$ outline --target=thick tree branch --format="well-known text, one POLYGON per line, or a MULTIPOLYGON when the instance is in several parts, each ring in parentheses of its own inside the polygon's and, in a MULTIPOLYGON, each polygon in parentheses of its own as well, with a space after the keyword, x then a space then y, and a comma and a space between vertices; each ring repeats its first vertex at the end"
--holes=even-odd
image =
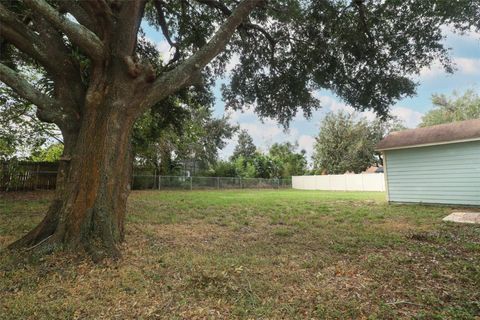
POLYGON ((47 54, 42 50, 43 44, 38 42, 38 38, 34 35, 30 38, 28 34, 22 33, 21 28, 13 27, 6 24, 2 25, 1 36, 11 44, 24 53, 36 60, 40 64, 44 66, 45 68, 54 67, 53 61, 49 60, 47 54))
POLYGON ((171 47, 175 48, 175 52, 173 58, 169 63, 170 64, 174 63, 175 62, 180 58, 179 45, 171 39, 166 19, 163 10, 163 1, 161 0, 154 0, 154 5, 157 12, 157 21, 161 28, 163 34, 168 43, 171 47))
MULTIPOLYGON (((276 42, 275 41, 273 37, 269 34, 267 30, 266 30, 260 26, 259 25, 248 22, 244 22, 239 25, 239 28, 256 30, 263 34, 264 36, 269 42, 273 50, 276 42)), ((217 9, 225 15, 229 17, 232 13, 232 12, 226 5, 218 1, 214 0, 197 0, 197 2, 201 3, 213 8, 217 9)))
POLYGON ((63 34, 58 31, 40 16, 34 16, 30 22, 32 29, 19 20, 15 14, 0 4, 0 19, 3 23, 2 28, 2 35, 8 42, 43 66, 51 78, 55 83, 55 97, 65 108, 78 108, 78 102, 81 101, 83 94, 83 88, 79 71, 62 39, 63 34))
POLYGON ((88 14, 88 12, 83 9, 76 1, 60 1, 59 6, 60 4, 60 9, 69 13, 82 25, 94 32, 98 35, 94 17, 88 14))
POLYGON ((146 97, 143 103, 144 108, 147 108, 183 87, 190 84, 190 82, 197 77, 202 69, 216 56, 223 50, 237 28, 256 6, 264 0, 243 0, 221 26, 209 42, 202 48, 186 60, 176 68, 170 71, 165 73, 156 80, 146 97))
POLYGON ((229 16, 232 14, 232 11, 224 4, 218 1, 214 0, 197 0, 197 2, 207 5, 213 8, 215 8, 222 12, 224 15, 229 16))
POLYGON ((134 1, 120 1, 118 5, 119 7, 116 11, 116 23, 114 32, 113 43, 117 54, 121 56, 129 56, 134 54, 135 49, 137 42, 138 31, 143 17, 146 0, 136 0, 134 1))
MULTIPOLYGON (((110 5, 118 6, 121 2, 125 3, 134 2, 138 1, 118 1, 96 0, 82 0, 77 2, 74 4, 80 8, 76 10, 82 9, 91 22, 92 26, 90 27, 86 24, 79 22, 87 27, 96 34, 106 43, 105 40, 110 39, 112 28, 114 25, 113 21, 116 15, 114 14, 110 5)), ((74 2, 72 1, 66 1, 69 2, 74 2)))
POLYGON ((61 118, 61 114, 57 111, 61 109, 58 101, 42 93, 35 88, 13 70, 0 62, 0 80, 13 89, 20 96, 34 104, 38 107, 42 114, 42 120, 49 122, 53 122, 57 123, 61 118))
POLYGON ((3 23, 1 35, 21 51, 30 56, 43 66, 48 71, 54 74, 63 72, 65 62, 70 62, 69 53, 61 38, 61 34, 57 37, 57 31, 52 27, 45 26, 39 29, 39 21, 43 21, 40 16, 34 18, 33 31, 24 23, 18 19, 14 13, 10 11, 0 4, 0 21, 3 23))
POLYGON ((54 26, 62 31, 71 41, 73 43, 82 49, 88 55, 93 59, 98 61, 102 59, 104 55, 104 49, 101 41, 92 31, 81 25, 73 22, 62 16, 44 0, 24 0, 25 4, 42 16, 54 26))
POLYGON ((50 59, 56 66, 56 70, 51 72, 51 77, 55 84, 54 97, 61 103, 64 108, 69 109, 75 113, 79 113, 84 96, 85 90, 81 77, 81 72, 78 64, 73 59, 63 40, 63 34, 41 17, 37 16, 33 18, 34 23, 33 27, 37 32, 42 42, 48 44, 45 50, 50 59))
POLYGON ((55 69, 58 67, 58 63, 48 57, 48 55, 45 51, 45 45, 34 32, 25 26, 26 25, 16 18, 15 14, 11 12, 0 3, 0 20, 2 24, 1 36, 21 51, 30 56, 47 69, 55 69))
POLYGON ((274 49, 276 42, 274 38, 270 35, 267 30, 256 24, 250 23, 243 23, 242 26, 247 29, 251 29, 256 30, 263 34, 264 36, 269 42, 272 50, 274 50, 274 49))
POLYGON ((154 0, 154 5, 156 9, 157 13, 157 20, 161 28, 163 34, 170 46, 175 47, 176 47, 177 44, 172 41, 170 35, 167 24, 165 16, 163 10, 163 1, 159 0, 154 0))

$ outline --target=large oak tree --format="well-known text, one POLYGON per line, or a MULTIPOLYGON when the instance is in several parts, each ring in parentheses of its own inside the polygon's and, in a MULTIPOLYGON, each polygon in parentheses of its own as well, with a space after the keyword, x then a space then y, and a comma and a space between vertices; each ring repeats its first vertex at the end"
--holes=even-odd
POLYGON ((226 63, 236 54, 241 62, 232 70, 231 83, 222 90, 229 106, 235 109, 250 104, 261 117, 273 117, 285 125, 301 108, 307 116, 320 104, 312 95, 313 90, 323 88, 331 90, 357 109, 373 108, 380 116, 386 116, 390 105, 400 98, 414 93, 415 84, 409 77, 438 58, 449 67, 447 51, 442 45, 441 27, 447 24, 462 31, 479 24, 479 0, 442 1, 364 0, 268 0, 80 0, 2 0, 0 6, 1 36, 0 80, 14 90, 18 96, 36 105, 38 119, 56 124, 62 132, 64 145, 55 197, 43 221, 24 237, 12 244, 12 248, 33 248, 46 251, 58 246, 75 249, 84 248, 95 257, 119 255, 117 245, 124 237, 124 222, 129 186, 132 157, 130 142, 133 124, 146 110, 183 90, 187 90, 193 85, 211 86, 215 77, 225 71, 226 63), (162 62, 141 29, 142 21, 156 26, 172 49, 173 57, 162 62), (25 70, 33 69, 44 79, 45 87, 26 81, 25 70))

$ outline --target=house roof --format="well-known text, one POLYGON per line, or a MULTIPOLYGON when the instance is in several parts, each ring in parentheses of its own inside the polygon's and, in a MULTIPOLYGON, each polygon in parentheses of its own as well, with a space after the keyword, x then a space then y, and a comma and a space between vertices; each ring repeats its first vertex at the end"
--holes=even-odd
POLYGON ((368 168, 362 173, 376 173, 383 172, 383 168, 382 166, 378 167, 376 166, 372 166, 368 168))
POLYGON ((474 140, 480 140, 480 119, 475 119, 473 120, 469 120, 450 123, 421 128, 393 132, 387 136, 376 145, 376 150, 383 150, 407 148, 431 145, 451 143, 474 140))

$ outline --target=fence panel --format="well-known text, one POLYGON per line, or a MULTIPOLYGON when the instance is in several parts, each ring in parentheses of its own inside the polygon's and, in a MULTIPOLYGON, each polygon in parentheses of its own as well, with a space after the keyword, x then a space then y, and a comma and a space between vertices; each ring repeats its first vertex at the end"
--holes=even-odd
MULTIPOLYGON (((163 190, 188 190, 192 189, 192 182, 190 178, 191 177, 173 176, 158 176, 159 185, 158 189, 163 190)), ((135 180, 135 175, 134 178, 135 180)))
POLYGON ((192 179, 192 183, 191 187, 197 189, 203 190, 216 189, 217 187, 217 182, 215 178, 216 177, 200 177, 194 176, 189 178, 192 179))
POLYGON ((13 172, 7 172, 9 171, 0 173, 0 191, 21 191, 42 190, 46 190, 55 189, 56 183, 57 172, 53 171, 35 171, 13 172))
POLYGON ((369 173, 367 174, 354 174, 332 175, 308 176, 292 176, 292 189, 317 190, 348 191, 385 191, 384 173, 369 173))
POLYGON ((158 187, 158 182, 155 176, 151 175, 135 175, 133 180, 132 183, 132 190, 142 190, 157 189, 158 187))
MULTIPOLYGON (((225 177, 202 177, 196 176, 192 177, 180 176, 169 176, 147 175, 134 175, 131 184, 132 190, 203 190, 226 189, 244 189, 248 188, 263 189, 271 188, 269 189, 291 188, 292 184, 291 179, 273 179, 251 178, 225 177)), ((57 172, 53 171, 27 171, 23 172, 0 172, 0 191, 19 191, 40 190, 55 189, 57 172)))

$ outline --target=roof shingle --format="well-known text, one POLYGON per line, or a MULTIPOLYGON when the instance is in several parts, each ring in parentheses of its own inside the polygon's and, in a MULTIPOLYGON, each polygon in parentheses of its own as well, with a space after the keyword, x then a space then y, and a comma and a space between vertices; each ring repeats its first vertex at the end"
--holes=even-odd
POLYGON ((395 149, 400 148, 410 147, 428 144, 445 143, 453 142, 463 140, 480 139, 480 119, 475 119, 473 120, 469 120, 450 123, 421 128, 393 132, 387 136, 376 145, 377 150, 395 149))

